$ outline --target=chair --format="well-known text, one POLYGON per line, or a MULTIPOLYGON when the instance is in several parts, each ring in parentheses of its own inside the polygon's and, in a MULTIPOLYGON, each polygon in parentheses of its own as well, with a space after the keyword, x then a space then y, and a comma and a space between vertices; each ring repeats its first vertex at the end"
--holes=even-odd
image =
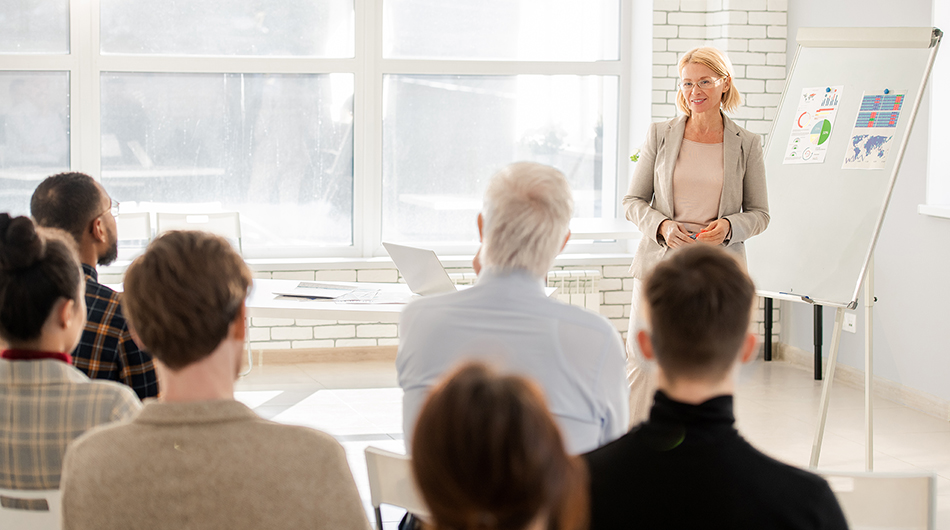
POLYGON ((227 239, 237 242, 239 252, 243 255, 240 216, 239 212, 224 212, 195 214, 191 213, 180 213, 158 212, 156 216, 157 233, 160 234, 170 230, 200 230, 210 232, 221 236, 227 239))
POLYGON ((9 529, 56 530, 61 529, 61 494, 59 490, 16 490, 0 489, 0 528, 9 529), (8 507, 19 500, 45 500, 48 508, 47 510, 30 510, 8 507))
POLYGON ((152 239, 150 212, 135 212, 133 213, 120 213, 116 218, 118 236, 118 240, 124 243, 128 243, 135 246, 145 246, 152 239))
POLYGON ((870 529, 919 530, 936 530, 936 476, 931 473, 912 473, 830 472, 818 471, 828 482, 838 501, 852 530, 870 529))
POLYGON ((382 530, 383 526, 380 504, 386 504, 407 509, 411 513, 417 516, 428 517, 428 510, 423 501, 413 478, 411 468, 411 457, 373 447, 366 447, 365 452, 370 487, 371 501, 375 511, 378 530, 382 530))

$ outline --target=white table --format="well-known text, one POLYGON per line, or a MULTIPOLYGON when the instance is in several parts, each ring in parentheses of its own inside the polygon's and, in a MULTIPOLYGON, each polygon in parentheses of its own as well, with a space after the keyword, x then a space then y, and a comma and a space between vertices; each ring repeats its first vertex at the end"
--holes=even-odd
MULTIPOLYGON (((399 314, 406 304, 343 303, 332 300, 293 299, 286 297, 279 297, 274 292, 291 292, 301 282, 298 280, 255 279, 252 290, 246 302, 247 314, 251 317, 284 318, 326 320, 340 320, 370 322, 398 323, 399 314)), ((321 284, 329 284, 364 289, 378 289, 390 292, 409 294, 411 292, 406 284, 386 283, 328 282, 320 281, 321 284)))
MULTIPOLYGON (((365 322, 398 323, 399 315, 406 304, 392 303, 345 303, 332 300, 322 300, 296 299, 277 296, 275 292, 291 292, 301 282, 297 280, 255 279, 252 290, 246 302, 247 316, 254 317, 357 321, 365 322)), ((411 291, 407 285, 402 283, 333 282, 329 281, 319 281, 318 283, 365 289, 378 289, 389 292, 410 295, 411 291)), ((553 296, 558 289, 554 287, 545 287, 546 296, 553 296)), ((459 289, 468 288, 460 285, 459 289)))

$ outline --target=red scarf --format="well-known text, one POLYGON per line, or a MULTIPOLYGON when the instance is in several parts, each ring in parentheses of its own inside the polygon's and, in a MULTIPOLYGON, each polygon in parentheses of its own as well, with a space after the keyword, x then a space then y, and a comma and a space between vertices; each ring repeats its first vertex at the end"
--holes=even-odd
POLYGON ((0 353, 0 358, 11 360, 33 360, 50 359, 59 360, 71 365, 72 363, 72 358, 70 354, 57 352, 46 352, 29 350, 11 349, 7 349, 0 353))

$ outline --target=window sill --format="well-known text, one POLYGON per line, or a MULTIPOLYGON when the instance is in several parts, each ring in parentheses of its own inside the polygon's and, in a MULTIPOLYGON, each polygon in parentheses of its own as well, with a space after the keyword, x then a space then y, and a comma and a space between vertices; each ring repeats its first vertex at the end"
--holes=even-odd
POLYGON ((944 205, 927 205, 923 204, 918 206, 918 213, 921 215, 925 215, 940 218, 950 219, 950 206, 944 205))
MULTIPOLYGON (((348 270, 365 269, 391 269, 395 267, 391 259, 387 256, 368 258, 316 258, 296 259, 292 258, 278 259, 247 259, 246 262, 252 271, 348 270)), ((634 257, 631 253, 615 253, 613 254, 562 254, 556 258, 554 266, 601 266, 619 265, 628 266, 634 257)), ((446 268, 470 268, 474 255, 460 255, 458 256, 441 256, 441 261, 446 268)), ((118 262, 106 267, 99 267, 99 275, 123 274, 130 262, 126 261, 118 262)))

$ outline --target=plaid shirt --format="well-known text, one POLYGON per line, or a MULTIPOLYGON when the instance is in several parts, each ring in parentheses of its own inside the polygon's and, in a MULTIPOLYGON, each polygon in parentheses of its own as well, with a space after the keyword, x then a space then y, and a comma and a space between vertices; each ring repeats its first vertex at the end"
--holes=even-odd
POLYGON ((122 313, 119 294, 109 288, 98 283, 98 276, 95 267, 83 264, 86 280, 87 323, 78 346, 72 354, 74 365, 91 378, 116 381, 127 385, 133 389, 140 399, 157 396, 159 390, 152 358, 148 353, 139 349, 132 339, 126 320, 122 313))
POLYGON ((141 404, 127 387, 113 382, 91 381, 82 373, 66 363, 58 360, 0 360, 0 488, 15 489, 58 489, 63 457, 68 443, 94 426, 127 418, 141 408, 141 404))

